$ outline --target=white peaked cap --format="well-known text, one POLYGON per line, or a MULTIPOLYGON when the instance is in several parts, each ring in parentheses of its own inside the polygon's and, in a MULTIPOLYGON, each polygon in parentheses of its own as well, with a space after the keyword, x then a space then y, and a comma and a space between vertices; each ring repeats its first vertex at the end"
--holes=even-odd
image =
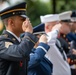
POLYGON ((59 15, 57 14, 50 14, 48 15, 40 16, 41 23, 51 22, 55 21, 59 21, 59 15))
POLYGON ((71 18, 72 11, 67 11, 59 14, 59 19, 62 20, 70 20, 71 18))

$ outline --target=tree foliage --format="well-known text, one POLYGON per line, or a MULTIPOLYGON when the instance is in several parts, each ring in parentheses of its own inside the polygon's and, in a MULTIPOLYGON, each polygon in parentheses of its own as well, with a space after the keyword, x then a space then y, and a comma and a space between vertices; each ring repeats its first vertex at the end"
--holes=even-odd
POLYGON ((44 0, 41 0, 44 2, 40 2, 40 0, 27 0, 27 6, 28 4, 27 13, 33 25, 34 26, 39 24, 40 22, 40 15, 43 15, 57 13, 55 14, 62 12, 70 10, 75 10, 76 8, 76 0, 48 0, 50 1, 45 3, 44 0))
MULTIPOLYGON (((75 10, 76 8, 76 0, 49 0, 49 2, 44 2, 44 0, 25 0, 27 3, 27 14, 30 19, 31 22, 33 26, 35 26, 39 24, 40 22, 41 24, 40 20, 40 16, 43 15, 57 13, 55 14, 59 13, 70 10, 75 10)), ((5 0, 7 1, 9 0, 5 0)), ((0 30, 0 32, 1 32, 1 31, 0 30)))
MULTIPOLYGON (((47 3, 43 3, 38 0, 28 0, 27 3, 28 7, 27 5, 27 13, 33 25, 34 26, 40 23, 40 17, 41 15, 50 14, 51 9, 50 8, 47 4, 47 3)), ((49 4, 50 3, 48 3, 48 4, 49 4)))

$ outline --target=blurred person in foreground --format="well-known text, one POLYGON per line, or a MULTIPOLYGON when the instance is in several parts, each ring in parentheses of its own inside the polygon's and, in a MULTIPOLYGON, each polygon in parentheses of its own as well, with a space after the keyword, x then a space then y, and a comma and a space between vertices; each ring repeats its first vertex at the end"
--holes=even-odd
POLYGON ((35 26, 33 30, 35 32, 33 34, 37 36, 39 39, 39 41, 37 42, 32 50, 32 52, 30 54, 30 59, 28 65, 28 75, 52 75, 52 70, 53 66, 51 62, 45 57, 45 55, 48 51, 50 47, 51 46, 47 45, 47 39, 46 35, 45 35, 43 30, 44 24, 40 24, 36 26, 35 26))
POLYGON ((49 51, 47 52, 45 56, 47 57, 45 58, 47 58, 52 62, 53 66, 53 75, 71 75, 70 67, 68 63, 67 62, 67 57, 65 52, 63 51, 65 50, 61 50, 63 49, 59 46, 61 45, 59 41, 60 40, 57 40, 58 35, 60 32, 61 24, 59 24, 59 15, 57 14, 52 14, 48 15, 42 16, 39 18, 41 18, 41 22, 44 23, 45 23, 45 32, 47 35, 48 40, 48 44, 50 47, 49 51))
POLYGON ((6 28, 6 31, 5 29, 0 37, 0 75, 26 75, 26 59, 28 58, 31 51, 35 44, 38 40, 38 38, 32 34, 33 30, 32 26, 29 20, 26 15, 26 2, 22 2, 24 3, 20 3, 20 4, 9 7, 1 11, 0 14, 2 20, 6 28), (19 37, 21 33, 23 33, 24 31, 24 36, 21 40, 20 38, 21 37, 19 37))

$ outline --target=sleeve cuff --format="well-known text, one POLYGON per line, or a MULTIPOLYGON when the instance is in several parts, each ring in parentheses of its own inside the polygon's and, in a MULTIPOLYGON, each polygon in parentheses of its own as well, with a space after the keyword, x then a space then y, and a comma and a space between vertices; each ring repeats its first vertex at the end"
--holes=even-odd
POLYGON ((23 35, 25 36, 23 37, 28 39, 35 44, 39 39, 34 35, 30 33, 27 32, 23 35))
POLYGON ((47 52, 50 47, 50 46, 44 43, 40 43, 37 48, 41 48, 44 52, 47 52))

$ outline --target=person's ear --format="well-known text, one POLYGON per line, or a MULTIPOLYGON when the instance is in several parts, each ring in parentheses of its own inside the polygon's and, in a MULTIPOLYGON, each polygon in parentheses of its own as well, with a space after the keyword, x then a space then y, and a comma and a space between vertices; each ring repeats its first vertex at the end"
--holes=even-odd
POLYGON ((8 23, 9 25, 14 26, 14 21, 12 19, 8 19, 8 23))
POLYGON ((49 26, 47 25, 44 27, 47 29, 49 29, 49 26))

